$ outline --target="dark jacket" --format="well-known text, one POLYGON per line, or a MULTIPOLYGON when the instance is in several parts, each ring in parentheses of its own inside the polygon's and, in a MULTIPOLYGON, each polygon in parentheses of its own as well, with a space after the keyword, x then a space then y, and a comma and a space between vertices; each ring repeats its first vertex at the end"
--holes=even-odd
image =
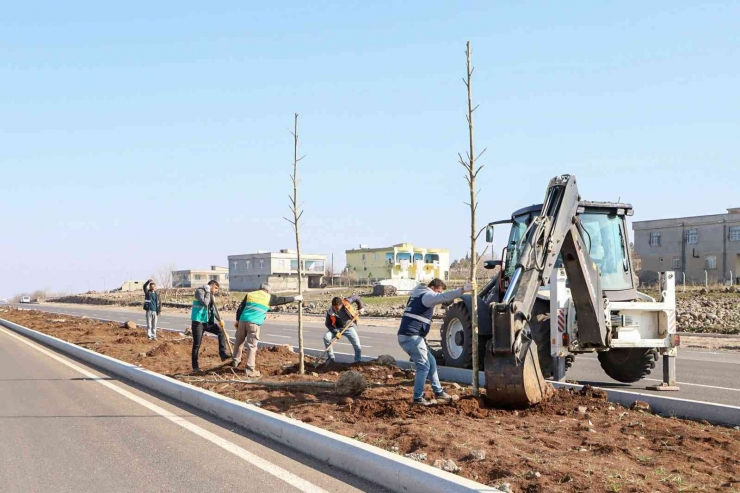
POLYGON ((194 295, 195 300, 208 309, 208 324, 220 323, 222 321, 215 302, 215 296, 210 293, 210 286, 207 284, 195 290, 194 295))
MULTIPOLYGON (((349 314, 344 306, 339 311, 334 311, 333 307, 330 306, 326 314, 325 323, 326 328, 334 333, 338 330, 343 329, 347 323, 351 321, 353 317, 349 314)), ((355 303, 359 312, 364 306, 359 296, 354 295, 344 299, 349 304, 355 303)))
POLYGON ((161 299, 158 293, 154 293, 155 307, 156 308, 152 308, 151 305, 152 298, 151 293, 148 288, 151 281, 148 280, 144 285, 143 288, 145 296, 144 310, 149 310, 156 311, 158 316, 161 312, 161 299))
POLYGON ((428 287, 423 285, 418 285, 412 292, 407 303, 401 322, 398 335, 409 336, 420 336, 425 338, 428 334, 431 327, 432 319, 435 305, 452 302, 457 298, 463 295, 463 289, 457 289, 441 293, 437 293, 428 287))

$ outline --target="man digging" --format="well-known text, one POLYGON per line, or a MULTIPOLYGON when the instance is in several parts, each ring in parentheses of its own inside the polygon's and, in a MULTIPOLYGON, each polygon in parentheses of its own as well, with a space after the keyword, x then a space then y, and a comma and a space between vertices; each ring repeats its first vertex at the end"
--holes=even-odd
POLYGON ((236 315, 237 320, 235 324, 236 329, 236 336, 231 366, 235 368, 239 365, 243 348, 246 340, 246 351, 247 355, 246 368, 246 375, 249 379, 258 377, 262 374, 256 369, 256 356, 261 326, 264 322, 269 307, 303 300, 302 295, 291 297, 282 297, 271 294, 271 286, 267 283, 263 283, 259 290, 248 293, 238 307, 236 315))
POLYGON ((452 302, 466 292, 472 290, 472 284, 467 282, 463 288, 444 292, 446 285, 441 279, 434 279, 426 286, 420 285, 412 291, 404 311, 397 338, 400 346, 411 358, 416 367, 415 382, 413 392, 413 404, 428 406, 435 404, 424 397, 424 387, 428 377, 437 402, 449 402, 455 399, 444 391, 439 380, 435 358, 431 354, 426 339, 430 329, 435 305, 452 302))
POLYGON ((343 334, 354 348, 354 362, 360 362, 362 354, 360 341, 356 329, 357 319, 360 314, 364 313, 364 306, 359 296, 351 296, 347 298, 334 297, 327 312, 325 320, 325 324, 327 331, 323 339, 325 347, 327 350, 327 363, 331 363, 335 361, 335 355, 331 346, 333 338, 338 338, 339 334, 344 330, 343 334), (354 309, 353 302, 356 306, 357 310, 354 309))

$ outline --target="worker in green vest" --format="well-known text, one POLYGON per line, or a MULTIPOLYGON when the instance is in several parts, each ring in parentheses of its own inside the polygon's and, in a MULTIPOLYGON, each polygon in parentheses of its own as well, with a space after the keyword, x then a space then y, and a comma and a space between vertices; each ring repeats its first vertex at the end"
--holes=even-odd
POLYGON ((194 295, 191 313, 191 326, 193 341, 191 357, 193 371, 200 371, 198 360, 198 355, 204 332, 209 332, 218 336, 219 348, 219 354, 222 362, 232 357, 227 351, 227 344, 225 331, 221 330, 223 326, 223 322, 218 312, 215 301, 215 296, 219 289, 219 283, 212 279, 208 284, 196 289, 194 295))

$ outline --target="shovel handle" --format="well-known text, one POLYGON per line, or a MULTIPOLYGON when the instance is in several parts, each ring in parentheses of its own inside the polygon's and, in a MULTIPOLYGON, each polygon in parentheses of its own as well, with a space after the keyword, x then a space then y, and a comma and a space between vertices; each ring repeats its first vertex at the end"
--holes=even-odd
POLYGON ((329 345, 318 359, 317 364, 324 359, 335 342, 337 342, 341 336, 349 328, 356 323, 360 316, 355 316, 352 320, 348 322, 345 326, 333 339, 329 345))

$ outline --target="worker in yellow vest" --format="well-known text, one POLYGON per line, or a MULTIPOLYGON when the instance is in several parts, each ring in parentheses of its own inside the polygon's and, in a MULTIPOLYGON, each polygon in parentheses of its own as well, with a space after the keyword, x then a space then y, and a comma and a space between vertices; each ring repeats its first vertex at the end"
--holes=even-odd
POLYGON ((243 348, 246 339, 246 351, 247 355, 246 366, 246 376, 250 378, 258 378, 261 374, 256 368, 256 356, 261 326, 264 322, 269 307, 303 300, 302 295, 290 297, 282 297, 271 294, 271 286, 267 283, 262 283, 259 290, 248 293, 237 309, 236 336, 233 354, 232 367, 237 368, 240 362, 243 348))

